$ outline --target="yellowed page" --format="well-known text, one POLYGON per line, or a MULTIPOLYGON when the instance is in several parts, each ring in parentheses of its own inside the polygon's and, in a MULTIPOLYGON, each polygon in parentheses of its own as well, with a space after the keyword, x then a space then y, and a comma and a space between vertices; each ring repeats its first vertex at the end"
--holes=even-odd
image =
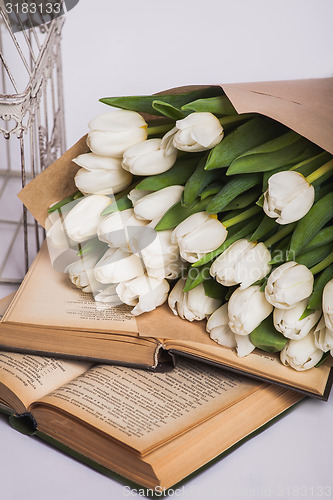
POLYGON ((143 454, 147 453, 163 442, 168 441, 174 436, 182 433, 220 412, 265 386, 265 384, 251 381, 237 375, 228 374, 218 369, 188 360, 183 359, 173 371, 165 373, 156 373, 122 367, 103 365, 97 365, 83 375, 40 400, 37 404, 50 404, 78 417, 84 421, 143 454))
MULTIPOLYGON (((88 330, 104 332, 129 333, 137 333, 136 319, 130 314, 130 307, 123 305, 111 308, 106 308, 95 302, 93 296, 82 292, 71 284, 67 274, 54 270, 51 264, 46 243, 44 243, 28 274, 3 318, 3 322, 19 323, 56 328, 71 329, 84 331, 88 330)), ((1 343, 1 324, 0 326, 0 345, 1 343)))
POLYGON ((235 350, 223 347, 214 342, 206 331, 206 320, 189 322, 173 314, 166 303, 154 311, 144 314, 137 319, 140 336, 149 337, 155 337, 157 333, 160 338, 164 338, 163 345, 168 350, 173 350, 194 355, 203 360, 215 361, 223 366, 233 368, 274 381, 280 382, 321 396, 324 392, 332 368, 329 359, 318 368, 313 368, 303 372, 299 372, 282 364, 279 359, 279 353, 272 354, 257 349, 247 356, 241 358, 237 356, 235 350))
POLYGON ((83 362, 75 362, 9 352, 0 352, 0 383, 7 387, 11 391, 20 399, 26 408, 34 401, 40 398, 88 370, 93 365, 83 362))

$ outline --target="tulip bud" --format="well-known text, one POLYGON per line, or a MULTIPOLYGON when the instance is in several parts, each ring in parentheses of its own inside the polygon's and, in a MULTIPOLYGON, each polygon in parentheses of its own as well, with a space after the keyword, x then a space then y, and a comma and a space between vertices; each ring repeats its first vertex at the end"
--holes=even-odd
POLYGON ((221 301, 210 297, 206 296, 203 284, 202 283, 188 292, 183 292, 186 280, 185 278, 180 278, 170 293, 168 301, 169 306, 175 315, 179 315, 183 319, 187 319, 188 321, 199 320, 203 320, 211 314, 221 305, 221 301))
POLYGON ((228 323, 229 323, 228 310, 228 303, 225 303, 213 312, 213 313, 209 318, 206 325, 206 329, 210 334, 210 338, 219 344, 225 347, 232 348, 236 347, 235 334, 230 329, 228 323))
POLYGON ((213 263, 210 269, 210 273, 221 284, 227 286, 232 286, 240 283, 240 288, 244 289, 267 275, 271 269, 269 263, 271 259, 270 252, 263 243, 251 242, 245 239, 240 239, 228 247, 213 263))
POLYGON ((309 369, 315 366, 320 360, 323 354, 322 350, 317 348, 314 342, 314 335, 312 330, 305 337, 300 340, 289 340, 281 352, 280 357, 281 361, 285 366, 289 366, 298 371, 301 371, 309 369))
POLYGON ((308 302, 306 299, 299 302, 290 309, 283 309, 275 308, 273 312, 273 320, 275 329, 283 334, 287 338, 296 340, 305 337, 318 321, 320 317, 321 313, 319 310, 313 312, 305 318, 301 320, 300 319, 306 308, 308 302))
POLYGON ((310 210, 314 202, 314 190, 313 186, 309 184, 303 175, 295 171, 283 171, 272 175, 268 181, 268 188, 264 195, 263 211, 271 218, 276 218, 276 222, 283 225, 291 223, 300 219, 310 210))
POLYGON ((73 160, 76 164, 82 167, 76 174, 74 180, 77 187, 83 194, 115 194, 121 191, 130 185, 132 177, 130 173, 123 170, 120 159, 100 156, 93 153, 86 153, 80 155, 73 160))
POLYGON ((255 348, 250 339, 250 335, 239 335, 234 333, 229 326, 228 303, 226 303, 218 308, 210 317, 207 322, 206 329, 210 334, 211 339, 225 347, 236 348, 237 357, 243 357, 251 353, 255 348))
MULTIPOLYGON (((172 205, 180 201, 184 186, 174 185, 173 186, 169 186, 160 190, 146 195, 137 200, 133 200, 129 195, 134 207, 134 212, 137 218, 151 221, 162 217, 172 205)), ((132 194, 132 190, 130 194, 132 194)))
POLYGON ((333 349, 333 331, 326 327, 325 320, 324 316, 323 315, 320 321, 316 327, 314 331, 314 341, 317 348, 322 350, 323 352, 332 351, 333 349))
POLYGON ((123 169, 132 173, 132 174, 141 176, 158 174, 169 170, 175 163, 177 156, 177 149, 171 145, 166 150, 165 144, 161 144, 161 139, 150 139, 130 147, 124 152, 122 164, 123 169))
POLYGON ((259 286, 252 286, 243 290, 238 287, 232 294, 228 303, 229 327, 235 334, 242 335, 249 335, 256 327, 260 325, 263 320, 269 316, 273 309, 272 305, 268 303, 263 292, 261 292, 259 286))
POLYGON ((138 220, 135 216, 133 209, 126 209, 128 210, 114 212, 102 219, 97 229, 97 235, 100 241, 107 243, 112 247, 117 248, 121 248, 128 251, 130 247, 130 240, 134 237, 140 234, 140 233, 146 225, 147 221, 138 220))
POLYGON ((312 292, 314 278, 310 270, 305 266, 292 261, 290 261, 281 265, 272 272, 269 277, 265 289, 265 294, 266 298, 271 304, 280 309, 289 309, 295 306, 297 303, 310 296, 312 292))
POLYGON ((116 290, 121 300, 126 304, 132 306, 136 306, 132 309, 131 313, 135 316, 142 314, 142 313, 151 311, 165 302, 170 288, 168 282, 164 279, 160 280, 143 275, 129 281, 120 283, 117 287, 116 290))
POLYGON ((325 286, 323 291, 322 302, 322 307, 325 320, 326 327, 331 330, 333 330, 333 280, 332 278, 325 286))
POLYGON ((222 139, 224 134, 223 129, 219 121, 212 113, 206 112, 194 112, 187 116, 186 118, 176 121, 176 126, 165 135, 161 141, 165 142, 169 141, 172 136, 173 138, 173 145, 180 150, 190 152, 195 152, 204 151, 212 148, 218 144, 222 139))
POLYGON ((161 279, 165 278, 170 279, 176 279, 179 275, 184 265, 183 261, 180 258, 177 245, 172 244, 171 237, 172 230, 156 232, 149 223, 141 232, 136 234, 131 240, 130 245, 131 251, 140 257, 145 265, 148 276, 161 279))
POLYGON ((111 203, 111 199, 109 197, 102 195, 91 195, 81 199, 70 211, 65 218, 64 225, 65 230, 69 238, 76 242, 81 242, 96 235, 97 228, 102 219, 101 212, 111 203))
POLYGON ((96 302, 101 302, 105 304, 109 304, 113 307, 120 305, 123 303, 120 299, 116 291, 118 284, 113 284, 103 288, 103 287, 100 282, 99 284, 99 288, 100 286, 99 291, 94 293, 94 297, 96 302))
POLYGON ((61 217, 57 214, 58 218, 52 217, 52 220, 48 217, 45 224, 47 229, 46 235, 48 244, 55 248, 65 250, 71 247, 74 242, 71 241, 65 231, 63 222, 65 216, 61 217))
POLYGON ((111 112, 97 116, 89 122, 89 126, 90 130, 88 134, 87 143, 92 152, 98 155, 121 158, 125 150, 131 146, 147 139, 147 124, 141 115, 137 112, 125 110, 114 110, 111 112))
POLYGON ((181 257, 187 261, 192 263, 197 261, 206 254, 218 248, 224 241, 227 235, 227 231, 224 225, 218 220, 205 212, 199 212, 190 216, 182 222, 174 229, 171 237, 173 242, 178 244, 181 257))
POLYGON ((87 254, 83 254, 79 259, 73 262, 66 267, 65 272, 69 274, 69 278, 72 283, 78 288, 87 293, 93 293, 97 291, 101 288, 101 284, 95 279, 94 274, 94 268, 97 262, 100 257, 100 252, 99 250, 95 252, 91 252, 87 254))
POLYGON ((114 283, 130 280, 144 273, 143 267, 140 258, 130 253, 126 252, 121 249, 116 249, 110 248, 96 264, 94 272, 95 278, 100 282, 105 284, 114 283))

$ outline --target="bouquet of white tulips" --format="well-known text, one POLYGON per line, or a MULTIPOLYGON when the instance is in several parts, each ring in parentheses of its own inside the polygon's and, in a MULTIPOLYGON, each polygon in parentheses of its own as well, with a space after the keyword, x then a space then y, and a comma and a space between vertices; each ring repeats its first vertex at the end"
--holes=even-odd
POLYGON ((256 348, 271 352, 280 352, 280 362, 297 370, 311 369, 333 352, 333 229, 332 156, 312 142, 270 118, 252 113, 238 114, 220 88, 212 87, 173 95, 139 96, 100 99, 106 104, 117 108, 90 121, 87 141, 90 151, 72 160, 80 167, 75 176, 76 193, 50 207, 47 234, 50 249, 77 251, 77 260, 65 268, 72 282, 85 292, 94 294, 96 300, 114 306, 121 303, 131 306, 133 316, 151 311, 167 301, 173 313, 188 321, 207 320, 206 328, 213 340, 224 347, 235 349, 238 356, 246 356, 256 348))

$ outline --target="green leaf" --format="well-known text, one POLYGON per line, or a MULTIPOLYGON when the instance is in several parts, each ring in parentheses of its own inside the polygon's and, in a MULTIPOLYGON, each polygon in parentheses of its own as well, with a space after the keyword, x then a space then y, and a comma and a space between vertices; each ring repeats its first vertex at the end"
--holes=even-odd
POLYGON ((114 107, 157 115, 161 114, 152 106, 153 102, 157 100, 171 105, 176 108, 180 108, 186 104, 197 99, 215 96, 221 94, 222 90, 220 87, 210 87, 188 92, 183 92, 172 94, 161 94, 138 96, 129 96, 113 97, 101 98, 100 102, 114 107))
POLYGON ((262 220, 259 225, 251 236, 249 241, 257 241, 269 234, 272 230, 276 229, 277 230, 278 228, 276 223, 274 219, 271 218, 266 215, 265 214, 262 220))
POLYGON ((185 185, 184 194, 183 192, 184 205, 191 205, 196 199, 201 191, 209 184, 221 176, 221 172, 206 172, 204 169, 206 158, 202 158, 197 167, 191 176, 187 181, 185 185))
POLYGON ((70 207, 68 208, 73 208, 75 204, 70 202, 74 202, 75 200, 79 200, 80 198, 84 196, 80 191, 76 191, 71 195, 54 204, 48 209, 48 213, 52 213, 59 210, 64 208, 67 204, 71 203, 70 207))
POLYGON ((245 153, 237 157, 231 164, 227 171, 227 175, 256 172, 263 172, 273 170, 283 165, 289 164, 301 155, 310 143, 309 141, 292 130, 282 135, 259 146, 249 150, 245 153))
POLYGON ((333 192, 330 192, 314 204, 305 216, 299 220, 291 238, 290 248, 288 256, 288 260, 294 260, 295 258, 300 252, 315 236, 333 216, 332 208, 333 204, 333 192))
POLYGON ((114 212, 121 211, 128 209, 133 207, 131 200, 126 195, 121 198, 120 199, 113 202, 105 208, 101 215, 104 216, 114 212))
POLYGON ((322 305, 322 293, 325 286, 333 277, 333 264, 324 269, 321 273, 315 280, 314 287, 311 295, 308 302, 307 309, 321 309, 322 305))
POLYGON ((218 194, 214 196, 214 197, 207 207, 207 212, 212 214, 221 212, 227 205, 239 195, 244 192, 257 185, 261 182, 261 174, 245 174, 243 175, 234 177, 227 182, 222 188, 218 194))
POLYGON ((166 187, 173 185, 183 185, 193 173, 197 166, 198 159, 190 160, 177 161, 172 168, 165 172, 147 177, 137 184, 135 189, 142 190, 157 191, 166 187))
POLYGON ((187 292, 193 289, 201 283, 210 278, 209 269, 210 269, 210 265, 209 264, 197 268, 191 267, 189 268, 188 273, 187 279, 183 290, 185 292, 187 292))
POLYGON ((224 207, 223 211, 238 210, 245 208, 252 204, 258 197, 261 192, 261 189, 255 187, 246 192, 239 195, 230 202, 224 207))
POLYGON ((186 116, 185 115, 182 111, 171 104, 159 100, 155 100, 154 102, 153 100, 152 106, 158 113, 164 116, 173 120, 178 120, 182 119, 186 116))
POLYGON ((255 117, 240 126, 225 136, 219 144, 212 149, 208 157, 205 169, 208 170, 227 167, 240 155, 252 148, 264 143, 282 133, 285 128, 270 119, 262 117, 255 117))
POLYGON ((330 253, 332 249, 332 246, 329 242, 328 244, 318 247, 296 256, 295 261, 300 264, 304 265, 310 269, 317 264, 325 259, 330 253))
POLYGON ((253 344, 258 348, 264 351, 273 353, 275 352, 279 352, 283 349, 286 344, 288 340, 279 332, 274 328, 272 315, 268 316, 261 324, 250 333, 250 339, 253 344))
POLYGON ((210 196, 214 195, 218 193, 222 187, 223 184, 219 181, 217 181, 210 184, 200 192, 200 199, 202 200, 210 196))
POLYGON ((158 223, 155 227, 156 231, 171 229, 175 228, 179 224, 191 215, 205 210, 211 199, 211 197, 209 197, 198 201, 189 206, 184 206, 179 202, 175 204, 166 212, 158 223))
POLYGON ((308 251, 333 242, 333 225, 331 225, 320 230, 308 244, 306 248, 307 252, 308 251))
POLYGON ((222 95, 220 96, 203 99, 198 99, 182 106, 182 110, 186 111, 188 110, 196 112, 208 112, 212 113, 216 115, 231 115, 238 114, 230 101, 226 95, 222 95))
POLYGON ((210 278, 203 281, 204 291, 205 289, 205 295, 212 298, 223 301, 224 298, 227 290, 228 289, 216 281, 215 280, 214 278, 210 278))

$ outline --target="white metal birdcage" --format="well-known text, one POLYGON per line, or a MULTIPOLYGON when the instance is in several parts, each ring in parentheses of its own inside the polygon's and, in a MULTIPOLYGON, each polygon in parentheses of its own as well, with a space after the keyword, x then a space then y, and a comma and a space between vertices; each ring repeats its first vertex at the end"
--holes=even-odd
MULTIPOLYGON (((51 163, 65 151, 65 137, 62 80, 62 68, 60 46, 61 31, 64 20, 63 16, 45 23, 36 26, 34 22, 30 22, 30 27, 23 29, 14 30, 4 6, 0 0, 0 61, 1 65, 0 76, 0 284, 15 284, 21 281, 39 247, 44 232, 26 211, 22 206, 16 195, 25 184, 51 163)), ((18 24, 23 28, 21 16, 16 16, 18 24)), ((24 26, 29 23, 29 12, 24 26)))

